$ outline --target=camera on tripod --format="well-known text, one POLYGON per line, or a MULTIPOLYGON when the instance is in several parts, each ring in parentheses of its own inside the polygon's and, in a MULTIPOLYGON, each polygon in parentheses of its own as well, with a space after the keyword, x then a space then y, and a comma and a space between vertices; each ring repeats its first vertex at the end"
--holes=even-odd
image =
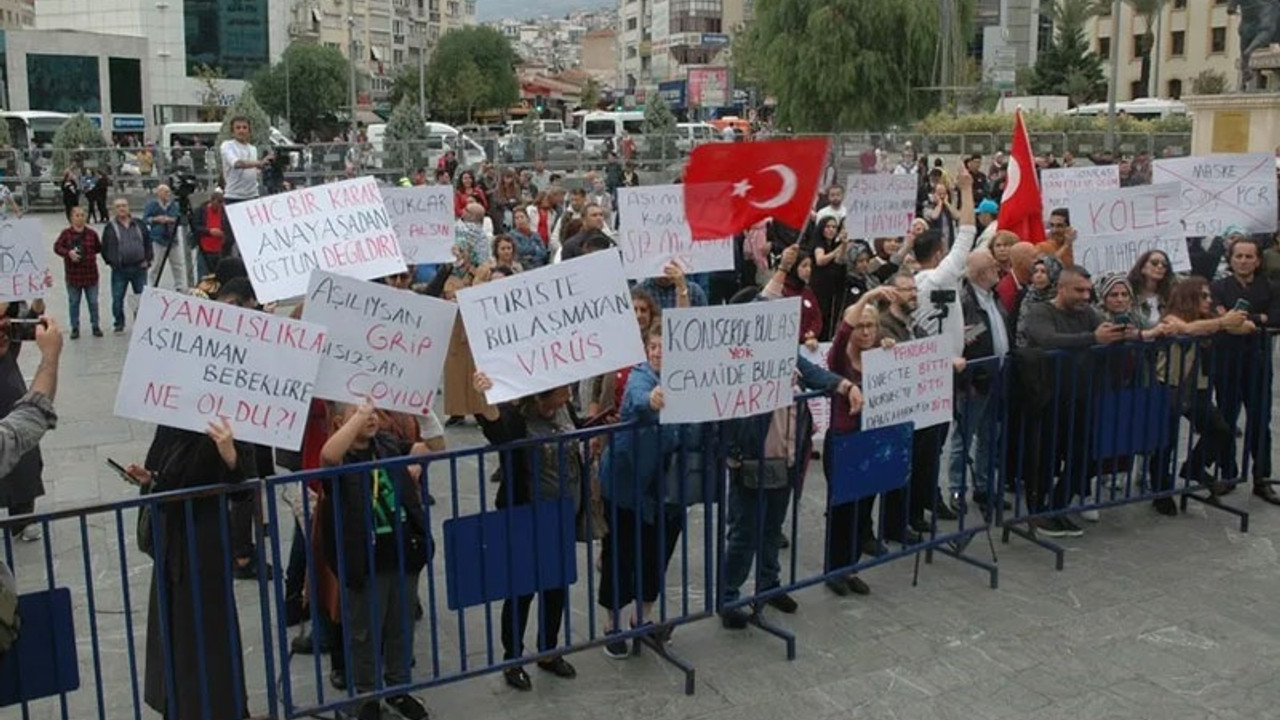
POLYGON ((191 197, 197 189, 198 185, 195 175, 191 173, 172 173, 168 179, 168 184, 174 196, 178 200, 180 213, 184 216, 188 216, 191 211, 191 197))

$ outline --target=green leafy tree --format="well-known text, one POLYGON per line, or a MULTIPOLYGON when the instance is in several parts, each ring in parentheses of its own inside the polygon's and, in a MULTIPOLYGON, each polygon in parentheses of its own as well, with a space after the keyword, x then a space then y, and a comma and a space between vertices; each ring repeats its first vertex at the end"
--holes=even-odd
POLYGON ((421 115, 417 103, 407 97, 396 104, 387 124, 384 144, 386 155, 384 166, 394 168, 404 168, 406 173, 419 166, 426 156, 427 127, 421 119, 421 115))
POLYGON ((484 25, 451 30, 442 36, 426 67, 426 95, 434 116, 464 121, 476 110, 504 110, 519 100, 519 83, 514 70, 519 60, 506 37, 496 30, 484 25))
POLYGON ((647 100, 644 115, 644 155, 650 158, 664 160, 674 159, 678 156, 677 141, 677 121, 664 98, 659 94, 655 94, 647 100))
POLYGON ((350 65, 338 48, 295 42, 286 49, 280 62, 257 73, 252 80, 253 94, 266 112, 275 117, 284 117, 295 139, 305 139, 336 124, 335 109, 349 105, 350 65))
POLYGON ((399 105, 402 100, 409 99, 416 104, 419 96, 418 69, 417 64, 403 66, 399 69, 393 79, 393 83, 388 95, 388 99, 393 108, 399 105))
POLYGON ((1217 95, 1227 93, 1229 86, 1228 77, 1223 73, 1206 68, 1194 77, 1191 84, 1192 93, 1196 95, 1217 95))
POLYGON ((55 133, 52 141, 53 149, 53 176, 60 176, 65 169, 74 165, 83 166, 86 160, 92 159, 102 163, 108 145, 102 133, 88 118, 83 112, 78 112, 63 122, 55 133))
POLYGON ((579 104, 582 109, 595 110, 599 105, 601 98, 601 89, 600 84, 594 77, 589 77, 585 82, 580 92, 580 99, 579 104))
POLYGON ((1103 59, 1091 50, 1084 29, 1087 22, 1098 10, 1094 0, 1057 0, 1049 8, 1050 16, 1054 22, 1055 32, 1049 46, 1040 51, 1028 89, 1030 93, 1040 95, 1065 95, 1076 105, 1097 101, 1105 97, 1107 87, 1103 67, 1103 59))
MULTIPOLYGON (((935 74, 942 18, 937 0, 756 0, 754 20, 743 35, 734 55, 747 78, 758 80, 762 91, 775 98, 778 124, 800 131, 829 131, 875 129, 921 116, 936 103, 936 96, 917 90, 936 85, 935 74)), ((956 15, 961 20, 951 31, 963 38, 969 37, 974 0, 958 0, 956 15)))
POLYGON ((1153 62, 1152 53, 1155 41, 1154 28, 1158 18, 1164 7, 1166 0, 1124 0, 1133 10, 1135 15, 1143 20, 1143 31, 1139 38, 1138 54, 1141 60, 1141 66, 1138 97, 1148 97, 1153 62))

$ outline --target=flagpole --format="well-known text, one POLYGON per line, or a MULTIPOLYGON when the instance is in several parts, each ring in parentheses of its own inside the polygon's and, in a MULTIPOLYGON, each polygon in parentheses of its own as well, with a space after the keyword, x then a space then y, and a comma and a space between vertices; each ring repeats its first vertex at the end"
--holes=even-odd
POLYGON ((1117 93, 1119 77, 1119 62, 1121 43, 1120 32, 1121 26, 1120 15, 1122 7, 1122 0, 1113 0, 1112 15, 1111 46, 1111 74, 1108 92, 1108 110, 1104 148, 1109 151, 1114 151, 1115 145, 1117 93))

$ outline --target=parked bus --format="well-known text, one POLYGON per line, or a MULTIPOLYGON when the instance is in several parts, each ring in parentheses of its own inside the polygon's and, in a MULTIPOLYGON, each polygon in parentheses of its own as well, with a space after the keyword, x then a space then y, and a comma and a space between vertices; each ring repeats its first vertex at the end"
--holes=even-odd
MULTIPOLYGON (((1116 107, 1117 113, 1123 113, 1135 119, 1144 120, 1150 120, 1163 118, 1171 116, 1184 116, 1188 114, 1187 106, 1179 101, 1154 98, 1144 98, 1125 102, 1117 102, 1116 107)), ((1104 116, 1108 114, 1108 104, 1104 102, 1080 106, 1066 111, 1066 115, 1095 116, 1104 116)))
POLYGON ((13 149, 24 150, 33 147, 44 147, 52 144, 53 137, 58 129, 70 116, 62 113, 42 111, 2 111, 0 117, 7 124, 13 149))

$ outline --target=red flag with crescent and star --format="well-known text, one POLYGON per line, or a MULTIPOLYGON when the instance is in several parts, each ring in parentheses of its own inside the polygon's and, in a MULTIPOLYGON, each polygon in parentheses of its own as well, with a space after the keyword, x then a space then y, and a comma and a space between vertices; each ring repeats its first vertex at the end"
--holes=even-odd
POLYGON ((1046 241, 1043 214, 1043 199, 1029 138, 1020 108, 1016 110, 1011 156, 1008 166, 1008 175, 998 214, 998 228, 1014 233, 1022 242, 1039 243, 1046 241))
POLYGON ((798 228, 804 226, 813 207, 824 164, 829 154, 829 140, 820 138, 733 143, 709 143, 698 146, 691 154, 683 179, 686 217, 694 240, 721 239, 738 233, 767 218, 798 228))

